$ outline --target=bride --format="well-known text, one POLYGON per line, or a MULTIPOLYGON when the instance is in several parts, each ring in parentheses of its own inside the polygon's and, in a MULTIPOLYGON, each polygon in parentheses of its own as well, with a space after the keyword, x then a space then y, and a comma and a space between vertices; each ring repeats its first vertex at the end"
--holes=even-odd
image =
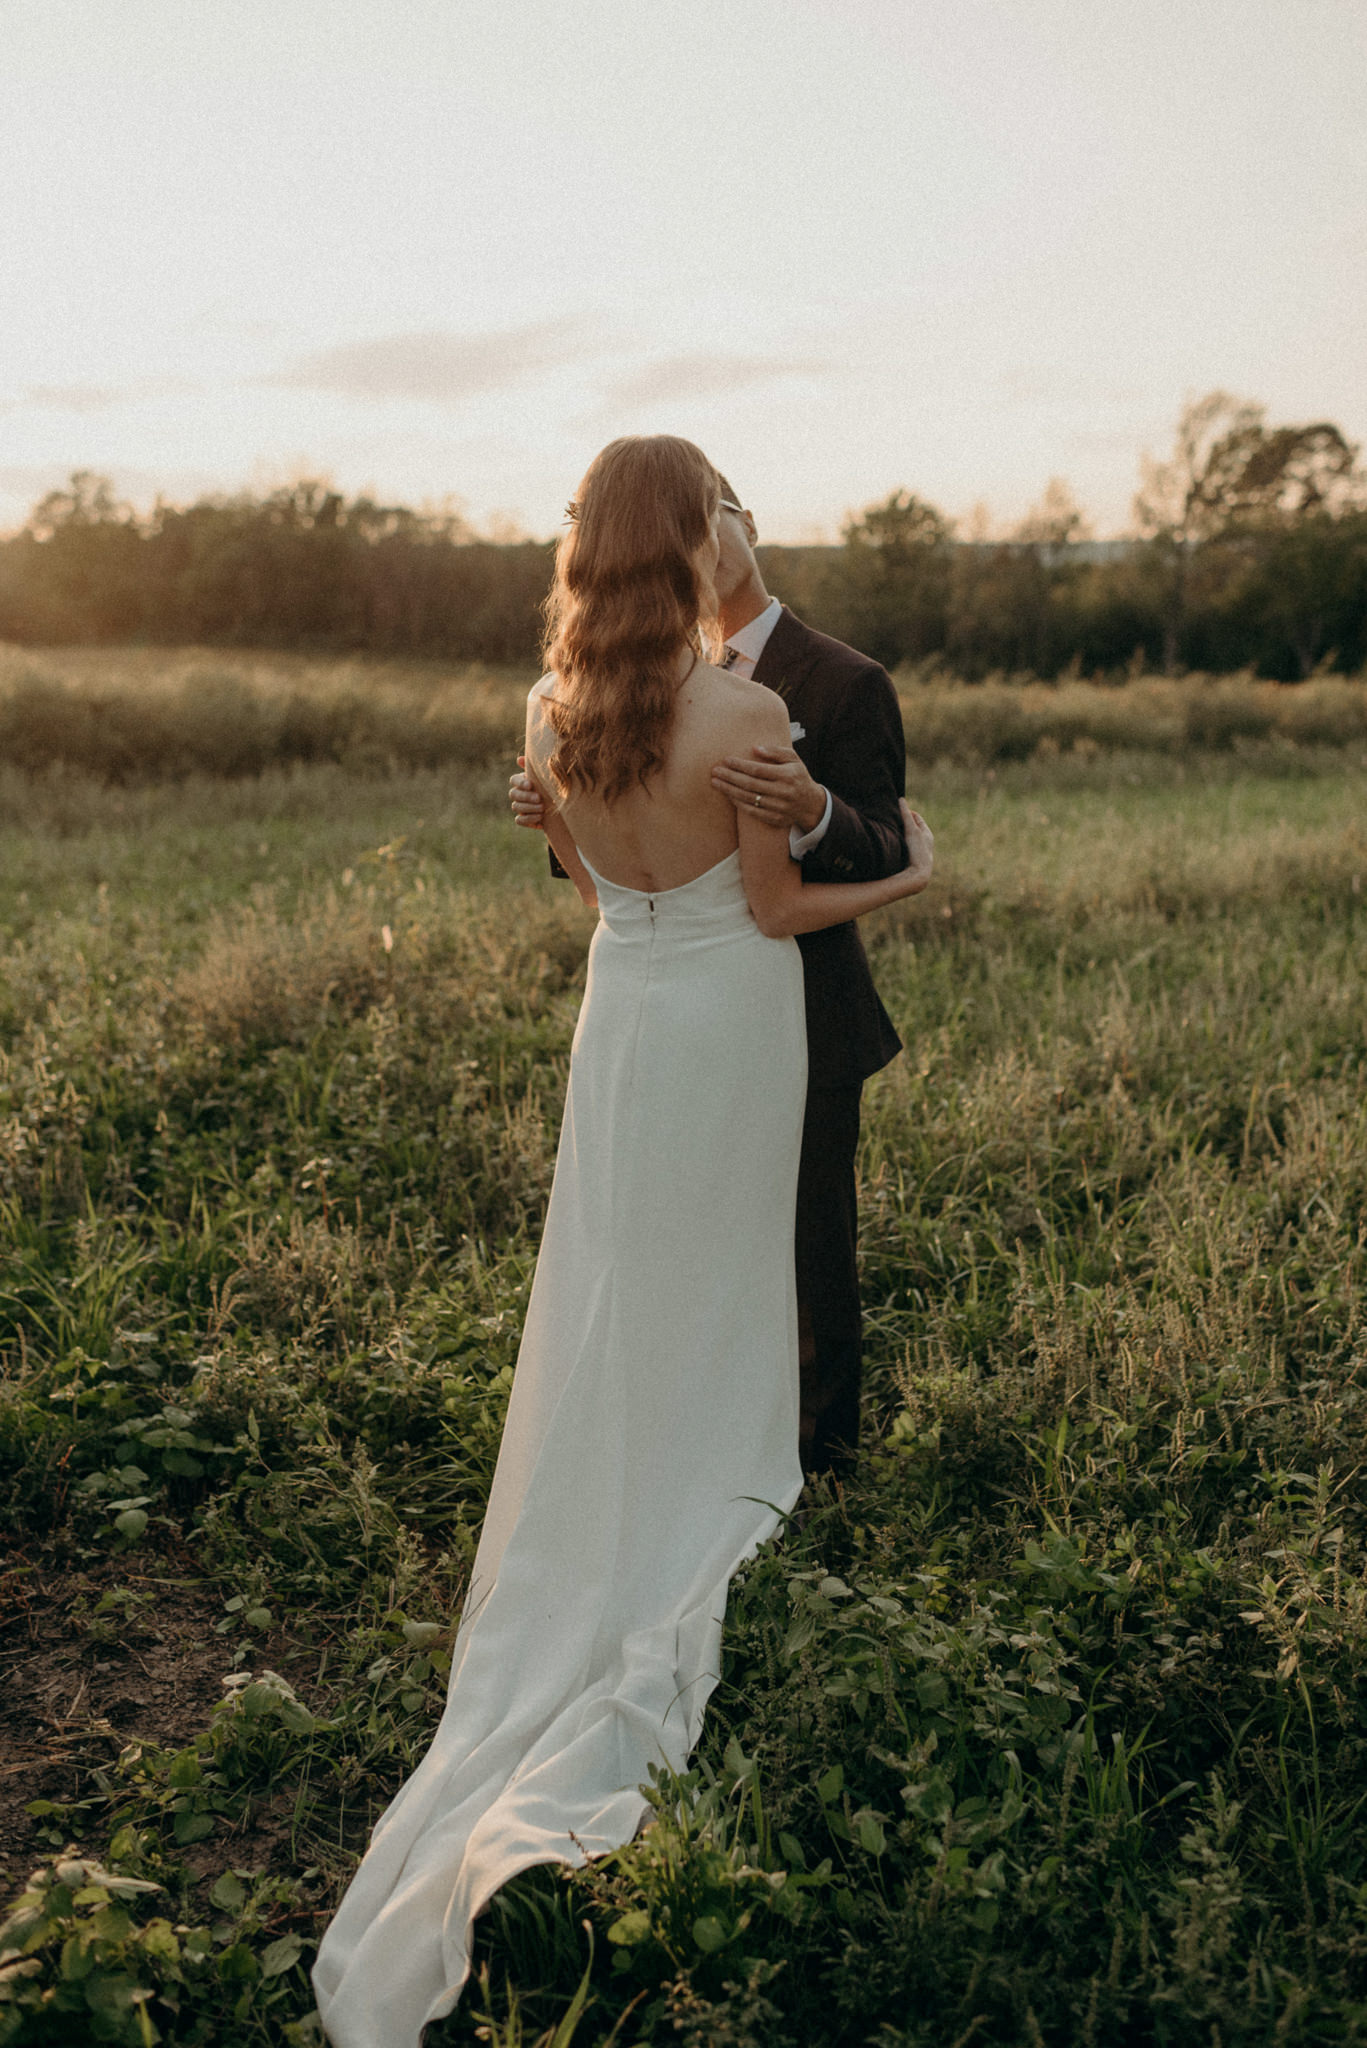
POLYGON ((386 1810, 318 1954, 313 1985, 333 2048, 416 2048, 425 2023, 452 2010, 468 1974, 472 1920, 516 1873, 539 1862, 578 1863, 628 1842, 648 1810, 640 1788, 654 1763, 682 1770, 716 1677, 729 1577, 777 1528, 801 1490, 793 1223, 806 1068, 802 965, 792 935, 846 920, 926 887, 934 848, 929 828, 903 804, 908 866, 877 882, 805 885, 785 841, 711 786, 716 760, 790 742, 787 708, 774 692, 708 664, 699 625, 714 616, 720 482, 691 442, 661 436, 614 441, 590 465, 559 551, 549 610, 548 671, 528 698, 526 760, 547 804, 548 837, 586 904, 598 908, 552 1192, 495 1479, 455 1646, 447 1706, 426 1759, 386 1810))

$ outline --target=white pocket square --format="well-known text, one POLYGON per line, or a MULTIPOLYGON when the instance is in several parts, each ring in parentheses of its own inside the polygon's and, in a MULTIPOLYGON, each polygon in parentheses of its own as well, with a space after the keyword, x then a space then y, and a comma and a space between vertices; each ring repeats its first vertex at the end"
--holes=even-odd
POLYGON ((795 742, 806 737, 805 729, 798 721, 790 721, 790 739, 795 742))

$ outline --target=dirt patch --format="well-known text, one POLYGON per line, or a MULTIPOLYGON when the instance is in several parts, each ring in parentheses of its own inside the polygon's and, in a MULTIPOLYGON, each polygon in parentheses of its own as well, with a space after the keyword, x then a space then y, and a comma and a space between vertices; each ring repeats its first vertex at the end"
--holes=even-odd
MULTIPOLYGON (((222 1597, 193 1578, 178 1576, 166 1561, 148 1557, 139 1570, 126 1557, 63 1570, 11 1553, 0 1557, 0 1890, 9 1894, 53 1845, 45 1837, 55 1827, 67 1838, 80 1838, 80 1820, 33 1819, 26 1810, 31 1801, 77 1802, 94 1792, 93 1773, 113 1763, 126 1745, 139 1740, 165 1748, 186 1745, 207 1725, 233 1664, 236 1639, 215 1629, 223 1616, 222 1597)), ((269 1638, 254 1646, 251 1662, 290 1674, 317 1659, 286 1638, 269 1638)))

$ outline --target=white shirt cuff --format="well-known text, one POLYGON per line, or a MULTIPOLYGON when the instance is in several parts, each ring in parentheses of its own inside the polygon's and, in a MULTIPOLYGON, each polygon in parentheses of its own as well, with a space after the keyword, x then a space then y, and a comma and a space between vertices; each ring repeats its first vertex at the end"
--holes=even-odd
POLYGON ((832 817, 833 803, 831 792, 827 788, 824 810, 818 823, 807 833, 800 834, 795 826, 790 828, 790 856, 797 861, 819 844, 825 835, 832 817))

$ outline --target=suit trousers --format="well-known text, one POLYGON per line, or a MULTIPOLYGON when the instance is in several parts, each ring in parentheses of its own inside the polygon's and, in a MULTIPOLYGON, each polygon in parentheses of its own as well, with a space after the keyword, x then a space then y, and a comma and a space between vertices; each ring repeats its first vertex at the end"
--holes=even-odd
POLYGON ((842 1476, 852 1465, 859 1437, 862 1338, 857 1266, 857 1211, 855 1161, 859 1132, 862 1083, 839 1087, 809 1087, 802 1137, 796 1212, 795 1257, 800 1335, 800 1451, 804 1474, 842 1476))

